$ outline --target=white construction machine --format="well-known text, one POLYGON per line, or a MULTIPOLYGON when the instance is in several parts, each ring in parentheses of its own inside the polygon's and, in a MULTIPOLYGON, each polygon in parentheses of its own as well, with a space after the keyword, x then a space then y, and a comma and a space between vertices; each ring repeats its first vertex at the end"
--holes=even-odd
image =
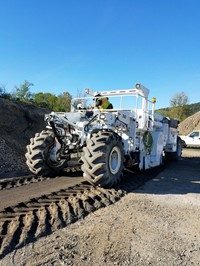
POLYGON ((163 163, 163 156, 167 159, 174 160, 178 160, 181 156, 182 151, 181 140, 178 136, 178 121, 174 119, 170 119, 161 115, 154 113, 154 106, 156 99, 148 100, 149 90, 140 84, 136 84, 134 88, 126 90, 120 90, 104 91, 96 93, 89 89, 86 89, 87 96, 73 99, 71 103, 71 112, 57 113, 55 112, 45 115, 46 129, 39 133, 36 133, 35 137, 30 140, 30 144, 27 146, 26 161, 28 167, 33 174, 44 176, 53 176, 73 166, 81 166, 83 173, 83 177, 94 186, 99 185, 105 187, 111 187, 118 183, 123 175, 124 170, 134 171, 134 169, 144 170, 158 166, 163 163), (96 97, 97 93, 102 98, 107 98, 113 104, 113 109, 106 109, 102 110, 95 107, 96 97))

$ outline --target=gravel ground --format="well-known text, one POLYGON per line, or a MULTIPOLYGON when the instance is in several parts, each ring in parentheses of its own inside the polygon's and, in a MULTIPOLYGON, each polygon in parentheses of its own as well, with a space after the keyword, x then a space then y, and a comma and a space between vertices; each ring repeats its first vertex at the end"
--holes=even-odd
POLYGON ((14 151, 11 147, 7 145, 4 139, 0 137, 0 178, 3 177, 8 177, 19 176, 24 174, 28 174, 28 169, 25 163, 25 158, 24 154, 20 154, 14 151))
POLYGON ((144 266, 148 265, 161 266, 169 266, 200 265, 200 164, 200 150, 185 149, 183 152, 183 159, 177 163, 172 163, 154 179, 146 183, 143 187, 128 194, 115 204, 90 214, 85 218, 63 229, 58 230, 49 236, 44 237, 33 243, 29 244, 22 248, 14 251, 3 258, 0 264, 1 266, 24 265, 36 266, 43 265, 88 265, 102 266, 121 265, 133 265, 144 266))

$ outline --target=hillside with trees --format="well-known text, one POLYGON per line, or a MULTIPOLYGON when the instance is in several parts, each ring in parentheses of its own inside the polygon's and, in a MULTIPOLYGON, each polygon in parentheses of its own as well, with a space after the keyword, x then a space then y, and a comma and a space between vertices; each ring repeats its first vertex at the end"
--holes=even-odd
POLYGON ((177 93, 175 96, 170 99, 170 107, 166 108, 163 108, 156 110, 157 113, 162 114, 162 115, 167 117, 174 118, 178 119, 180 123, 181 122, 185 120, 185 119, 191 116, 200 111, 200 102, 192 104, 189 104, 189 100, 187 96, 184 92, 180 92, 182 93, 177 93))
POLYGON ((189 104, 189 102, 188 97, 184 94, 186 93, 181 92, 181 93, 175 95, 170 101, 170 107, 157 110, 156 111, 156 112, 168 117, 178 119, 180 123, 179 126, 179 134, 182 135, 186 135, 195 130, 200 130, 200 102, 192 104, 189 104))
POLYGON ((40 92, 35 94, 31 92, 31 87, 35 85, 34 84, 26 80, 25 79, 24 83, 14 87, 14 91, 15 92, 11 93, 6 92, 6 90, 5 86, 1 85, 0 88, 0 98, 3 98, 11 101, 15 101, 17 100, 21 102, 30 103, 42 108, 45 108, 59 112, 69 111, 72 97, 71 96, 68 92, 64 92, 60 94, 57 96, 51 93, 46 93, 40 92))

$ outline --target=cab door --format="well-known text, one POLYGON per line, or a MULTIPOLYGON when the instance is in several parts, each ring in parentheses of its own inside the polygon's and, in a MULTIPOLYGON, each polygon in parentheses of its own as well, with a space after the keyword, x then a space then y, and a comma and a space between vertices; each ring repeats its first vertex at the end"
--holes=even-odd
POLYGON ((188 137, 188 140, 187 143, 188 141, 187 145, 198 146, 200 146, 200 135, 198 131, 196 131, 192 132, 188 137))

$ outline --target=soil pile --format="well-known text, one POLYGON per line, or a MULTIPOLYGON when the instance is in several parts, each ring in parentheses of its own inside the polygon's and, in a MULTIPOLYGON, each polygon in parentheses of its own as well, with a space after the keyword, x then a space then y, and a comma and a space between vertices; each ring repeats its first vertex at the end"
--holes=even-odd
POLYGON ((180 135, 187 135, 191 132, 195 130, 200 130, 200 111, 191 116, 187 118, 179 124, 179 129, 180 135))
POLYGON ((34 136, 36 132, 40 132, 41 130, 45 128, 44 118, 44 114, 49 112, 49 110, 43 108, 39 108, 31 104, 19 102, 13 102, 0 98, 0 115, 1 119, 0 126, 0 151, 1 149, 0 158, 0 175, 7 173, 15 172, 16 175, 18 171, 19 172, 26 172, 27 168, 25 164, 25 157, 26 145, 28 145, 30 141, 30 138, 34 136))

